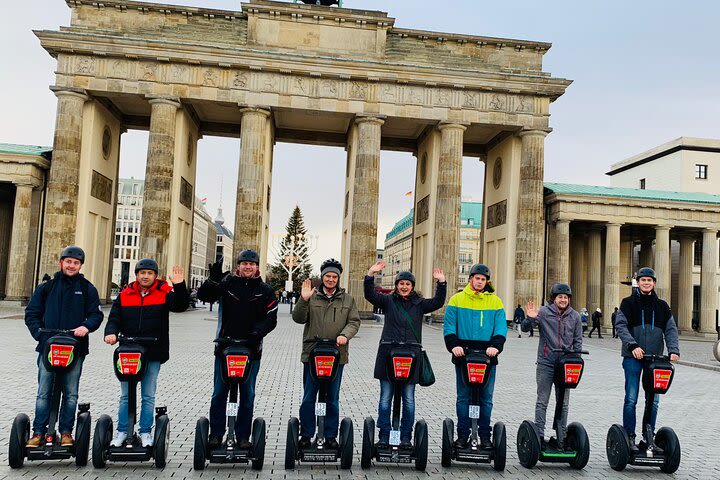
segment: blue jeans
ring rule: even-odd
[[[238,412],[235,425],[236,441],[246,440],[250,438],[253,415],[256,381],[260,365],[260,359],[253,359],[246,382],[239,385],[238,406]],[[214,368],[214,386],[210,408],[210,435],[222,438],[226,430],[226,404],[228,399],[229,387],[222,379],[222,370],[225,366],[223,358],[216,356]]]
[[[470,427],[469,408],[471,397],[471,388],[463,382],[461,366],[455,364],[456,376],[456,387],[457,391],[456,412],[458,418],[457,429],[458,438],[468,438],[470,434]],[[480,438],[490,438],[490,421],[493,405],[493,397],[495,378],[495,366],[491,366],[489,375],[485,386],[480,393],[480,413],[478,421],[478,434]]]
[[[640,381],[643,369],[643,362],[626,356],[623,360],[623,367],[625,375],[625,394],[623,412],[623,426],[629,435],[634,435],[636,427],[636,408],[639,392]],[[655,395],[650,422],[654,432],[656,422],[659,400],[659,395]]]
[[[155,396],[157,387],[157,378],[162,364],[158,361],[148,361],[145,374],[140,384],[141,392],[141,411],[139,419],[139,433],[150,433],[152,428],[154,417]],[[127,433],[129,420],[128,411],[128,400],[129,386],[128,382],[120,382],[121,392],[119,403],[117,431]]]
[[[84,356],[76,355],[75,360],[75,365],[67,372],[63,374],[56,374],[47,370],[40,353],[37,360],[38,370],[38,388],[33,426],[33,434],[44,435],[47,431],[52,405],[53,387],[56,376],[62,376],[62,395],[59,413],[59,433],[71,433],[73,429],[78,399],[79,384]],[[54,429],[56,425],[50,425],[50,430]]]
[[[304,394],[300,409],[301,436],[309,438],[315,436],[316,428],[315,406],[319,388],[318,382],[314,380],[310,372],[309,362],[303,362]],[[326,409],[326,414],[323,433],[325,438],[336,438],[338,434],[339,416],[339,394],[344,365],[339,365],[337,369],[337,373],[332,382],[330,382],[327,388]]]
[[[393,383],[386,380],[380,380],[380,398],[378,408],[378,417],[377,426],[379,430],[379,440],[388,442],[391,428],[391,414],[393,394]],[[401,441],[411,442],[415,413],[415,384],[408,383],[398,388],[402,388],[402,412],[400,425]]]

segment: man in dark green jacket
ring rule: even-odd
[[[335,338],[340,352],[340,362],[335,379],[329,385],[327,395],[327,412],[324,435],[327,448],[338,448],[337,440],[339,417],[339,393],[344,365],[348,363],[348,341],[358,332],[360,325],[360,318],[354,298],[339,287],[339,279],[342,269],[341,263],[334,259],[328,259],[321,266],[321,275],[322,285],[319,291],[312,287],[309,279],[303,282],[300,298],[293,311],[292,318],[297,323],[304,324],[303,340],[312,340],[316,338]],[[313,379],[308,362],[311,343],[304,343],[301,358],[303,363],[304,395],[300,410],[301,435],[300,444],[302,448],[308,447],[316,429],[314,412],[318,389],[318,383]]]

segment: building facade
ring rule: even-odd
[[[134,279],[135,265],[139,259],[139,244],[144,188],[144,179],[122,178],[118,180],[117,208],[115,222],[115,232],[113,254],[112,282],[114,289],[122,288]]]
[[[225,225],[225,221],[222,212],[222,208],[218,208],[218,213],[214,221],[215,229],[217,235],[216,240],[215,263],[221,259],[222,259],[223,272],[232,271],[236,263],[233,257],[233,234]]]
[[[204,203],[196,196],[194,211],[191,259],[189,281],[190,288],[198,288],[207,278],[209,273],[208,266],[215,262],[217,243],[217,234],[214,221],[205,209]]]

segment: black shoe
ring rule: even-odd
[[[520,335],[518,335],[518,338],[522,338],[522,336]]]
[[[238,442],[238,448],[241,449],[249,449],[252,447],[252,443],[247,439],[243,439]]]
[[[375,445],[376,449],[380,450],[384,450],[389,448],[389,444],[387,440],[379,440]]]
[[[401,441],[399,448],[402,450],[407,450],[405,451],[412,450],[414,448],[412,444],[409,440],[405,441]]]
[[[339,445],[336,439],[334,438],[327,438],[326,437],[324,446],[328,449],[335,449],[335,450],[339,449]]]
[[[640,450],[638,446],[636,444],[636,437],[633,433],[633,435],[629,435],[630,447],[630,452],[633,456],[638,454]],[[642,440],[641,443],[643,443]]]
[[[600,339],[604,338],[602,336],[598,336],[599,340]]]
[[[548,448],[559,450],[563,450],[562,449],[558,441],[555,437],[550,437],[550,438],[547,443]]]
[[[484,437],[480,439],[480,447],[483,449],[493,449],[494,447],[493,443],[491,442],[490,437]]]
[[[466,449],[468,446],[468,438],[466,437],[460,438],[460,437],[454,441],[454,447],[457,449]]]
[[[298,447],[301,449],[305,449],[310,448],[311,444],[311,439],[308,437],[300,437],[300,439],[298,443]]]
[[[208,448],[212,450],[212,449],[216,449],[220,447],[222,443],[222,439],[221,437],[210,435],[208,441]]]

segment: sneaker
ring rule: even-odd
[[[454,441],[454,447],[457,449],[464,449],[468,447],[468,438],[466,437],[460,437]]]
[[[39,447],[42,441],[43,437],[43,435],[39,434],[34,434],[28,441],[26,444],[26,447],[35,448]]]
[[[210,435],[208,441],[208,448],[211,449],[216,449],[220,447],[222,443],[222,438],[217,436]]]
[[[297,446],[301,449],[305,449],[310,448],[311,444],[311,439],[308,437],[301,436]]]
[[[518,338],[521,338],[523,336],[519,335],[518,334]]]
[[[412,450],[413,450],[413,446],[411,442],[408,440],[404,440],[400,442],[399,448],[402,450],[407,450],[405,451]]]
[[[636,443],[636,437],[633,433],[632,435],[629,435],[630,445],[630,453],[634,455],[638,454],[640,450]]]
[[[151,433],[147,432],[145,433],[140,433],[140,438],[141,446],[144,447],[151,447],[153,444],[153,436]]]
[[[336,439],[337,438],[326,438],[325,443],[325,448],[330,449],[335,449],[335,450],[339,449],[339,445]]]
[[[110,444],[110,446],[115,447],[121,447],[126,439],[127,439],[127,433],[117,431],[119,432],[116,432]]]
[[[480,447],[483,449],[492,449],[493,445],[490,439],[490,437],[484,437],[480,439]]]
[[[384,450],[388,448],[389,448],[389,444],[387,440],[382,440],[381,438],[376,444],[376,449],[380,450]]]
[[[70,447],[74,445],[74,441],[72,436],[71,433],[63,433],[61,436],[61,446],[64,447]]]
[[[243,449],[249,449],[252,447],[252,443],[247,439],[243,439],[238,442],[238,448]]]

